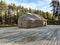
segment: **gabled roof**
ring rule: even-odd
[[[47,20],[45,19],[41,16],[36,14],[27,13],[23,15],[19,18],[21,18],[25,20]]]

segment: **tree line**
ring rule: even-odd
[[[0,4],[0,24],[17,24],[17,23],[19,16],[20,16],[27,12],[32,13],[38,14],[44,17],[45,19],[50,20],[54,19],[54,18],[53,14],[48,13],[50,12],[46,12],[39,10],[37,10],[29,8],[30,9],[26,8],[25,8],[22,6],[21,5],[17,6],[14,4],[6,4],[5,2],[1,1]]]

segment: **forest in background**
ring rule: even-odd
[[[48,13],[50,12],[45,12],[41,10],[37,10],[29,8],[30,9],[26,8],[25,8],[22,6],[21,5],[17,6],[13,3],[12,4],[8,4],[2,1],[0,3],[0,24],[17,24],[17,23],[19,16],[20,16],[27,12],[32,13],[33,13],[43,16],[45,19],[50,20],[54,20],[55,16],[54,18],[53,14]],[[33,7],[32,6],[32,8],[33,8]]]

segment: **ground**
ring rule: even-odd
[[[45,27],[40,27],[34,28],[26,29],[22,28],[24,29],[21,28],[15,27],[10,27],[0,28],[0,45],[60,45],[60,26],[58,25],[49,25]]]

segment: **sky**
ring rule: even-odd
[[[29,8],[41,10],[47,12],[51,12],[52,8],[50,6],[51,0],[2,0],[9,4],[14,3],[17,5],[20,5],[26,7],[24,8]]]

